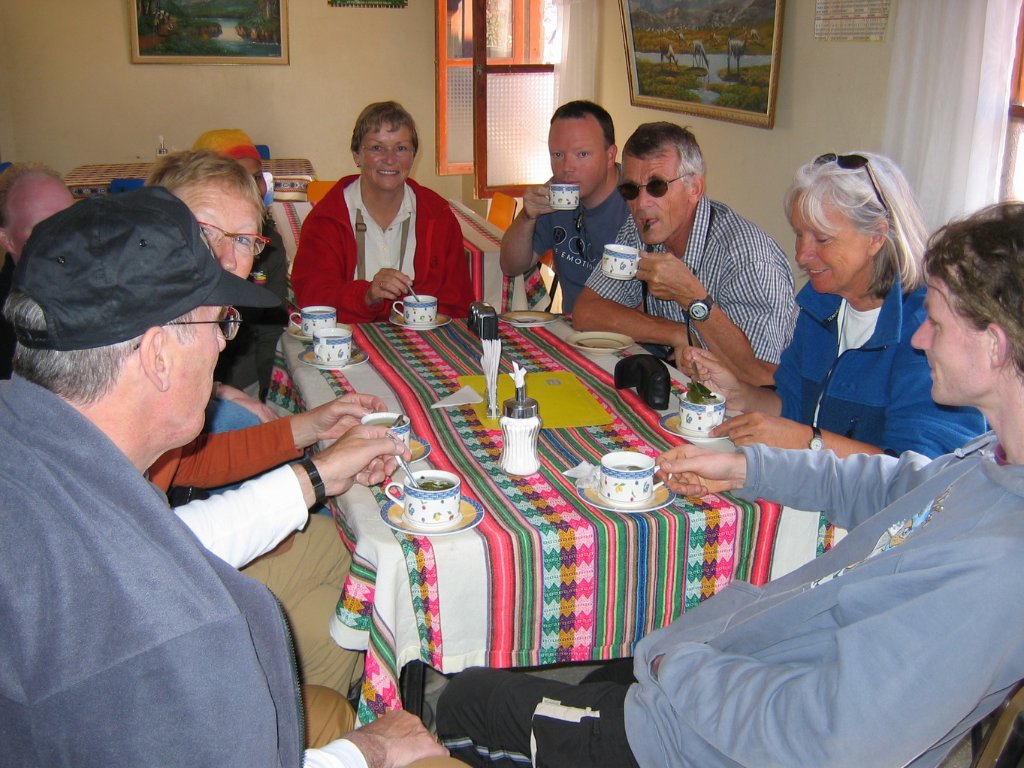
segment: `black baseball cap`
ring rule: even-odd
[[[148,187],[136,191],[83,200],[36,225],[14,272],[12,290],[26,295],[40,305],[46,318],[46,331],[14,327],[19,342],[28,347],[66,351],[109,346],[139,336],[149,328],[167,323],[200,306],[235,305],[253,307],[273,307],[281,303],[273,293],[224,270],[214,257],[187,205],[161,187]]]

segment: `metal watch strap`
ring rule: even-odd
[[[315,465],[310,457],[305,457],[298,462],[306,472],[314,490],[315,500],[315,505],[323,504],[326,499],[326,492],[325,485]]]

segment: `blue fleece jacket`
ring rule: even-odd
[[[783,404],[781,416],[811,425],[819,396],[824,391],[818,421],[819,428],[874,445],[897,454],[911,449],[933,458],[952,450],[986,430],[983,417],[973,408],[939,406],[932,400],[930,370],[924,353],[911,347],[910,338],[925,319],[923,287],[904,296],[898,279],[884,299],[874,332],[862,347],[848,350],[838,357],[839,333],[837,318],[842,297],[820,293],[807,284],[796,297],[800,310],[792,341],[782,356],[774,381]]]

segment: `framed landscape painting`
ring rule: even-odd
[[[234,64],[288,64],[287,0],[129,0],[132,59],[133,63]]]
[[[783,0],[750,0],[741,4],[731,0],[620,0],[632,104],[680,112],[767,128],[773,127],[782,37]]]

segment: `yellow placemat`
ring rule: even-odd
[[[573,373],[564,371],[526,373],[526,388],[527,396],[537,400],[540,414],[544,428],[556,428],[597,426],[611,423],[614,419],[596,400]],[[511,378],[504,372],[499,375],[497,391],[499,414],[505,400],[514,397],[515,391]],[[483,375],[458,377],[459,385],[468,385],[486,399],[485,383]],[[482,422],[497,424],[497,419],[486,419],[486,401],[472,405],[475,412]]]

